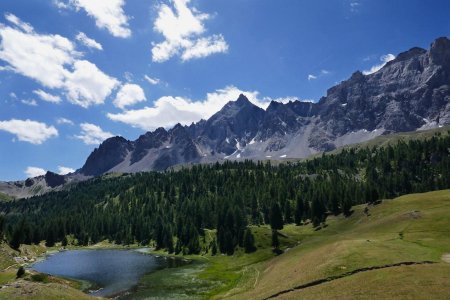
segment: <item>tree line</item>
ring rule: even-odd
[[[121,244],[153,245],[158,249],[165,249],[170,253],[194,254],[204,252],[233,254],[238,246],[249,252],[256,250],[254,238],[249,225],[270,224],[273,230],[272,243],[277,249],[278,239],[277,230],[282,229],[284,224],[294,223],[298,225],[309,223],[316,227],[324,223],[328,215],[351,215],[351,207],[356,204],[373,203],[381,199],[397,197],[404,194],[450,188],[450,136],[437,134],[426,140],[401,141],[384,147],[360,148],[349,148],[335,154],[328,154],[300,162],[273,165],[269,162],[229,161],[207,165],[197,165],[177,171],[153,172],[126,174],[116,177],[99,177],[80,183],[65,190],[21,200],[0,203],[0,211],[4,216],[0,223],[5,236],[13,248],[18,248],[20,244],[38,243],[45,239],[47,246],[53,246],[57,241],[66,244],[68,235],[75,237],[79,245],[87,245],[106,239]],[[205,229],[216,229],[216,235],[209,245],[205,245]]]

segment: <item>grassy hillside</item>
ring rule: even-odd
[[[10,201],[14,200],[14,197],[11,196],[0,192],[0,201]]]
[[[271,235],[269,226],[252,226],[258,251],[246,255],[240,248],[233,256],[205,254],[187,257],[196,259],[196,263],[175,269],[167,269],[147,275],[143,278],[133,299],[143,299],[150,297],[205,299],[211,298],[250,299],[265,299],[280,293],[275,299],[391,298],[404,298],[425,299],[432,295],[433,299],[447,299],[450,294],[450,237],[450,190],[409,195],[386,201],[371,207],[365,212],[366,205],[356,206],[352,215],[347,218],[340,216],[328,218],[326,227],[315,231],[310,224],[302,226],[288,225],[281,231],[280,241],[285,254],[275,257],[270,248]],[[14,279],[16,266],[0,273],[1,284],[6,287],[0,289],[0,298],[20,299],[26,294],[33,299],[84,299],[89,297],[73,287],[73,283],[51,277],[43,282]],[[14,263],[12,250],[3,244],[2,249],[3,268]],[[203,244],[208,244],[215,234],[215,230],[207,231]],[[302,289],[296,288],[324,279],[328,281]],[[42,249],[22,249],[22,253],[33,253]],[[358,270],[362,272],[349,274]]]
[[[297,227],[289,226],[283,231],[288,236],[294,232],[300,237],[300,244],[280,256],[253,266],[253,274],[244,276],[236,283],[236,287],[223,296],[238,299],[265,299],[283,291],[284,293],[275,298],[283,299],[370,298],[380,297],[385,298],[406,298],[425,299],[431,296],[435,299],[447,299],[450,294],[450,264],[446,254],[450,253],[450,190],[409,195],[386,201],[379,205],[369,207],[368,214],[364,212],[365,205],[355,207],[352,216],[348,218],[338,217],[328,218],[328,227],[318,231],[312,231],[310,226]],[[358,269],[410,262],[423,262],[428,261],[434,263],[398,266],[369,270],[307,288],[295,290],[295,288],[315,281],[345,274]]]
[[[344,149],[354,148],[377,147],[381,147],[389,145],[393,145],[401,141],[407,142],[413,140],[425,140],[430,138],[436,135],[446,136],[450,134],[450,126],[446,126],[444,127],[431,129],[419,131],[402,132],[379,136],[371,140],[361,143],[354,144],[348,145],[341,147],[329,153],[338,153]]]

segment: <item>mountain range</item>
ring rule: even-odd
[[[450,38],[442,37],[435,40],[428,50],[416,47],[400,54],[375,73],[366,75],[359,71],[352,74],[350,78],[329,89],[326,95],[317,102],[290,101],[286,103],[272,101],[265,110],[255,105],[244,95],[227,103],[223,108],[208,119],[186,126],[178,124],[171,129],[159,128],[151,132],[146,132],[133,142],[119,136],[107,139],[89,155],[84,165],[73,174],[62,176],[52,173],[22,182],[0,183],[0,192],[17,196],[37,194],[59,187],[65,184],[112,172],[127,173],[156,170],[160,171],[179,165],[195,163],[207,163],[226,160],[280,160],[292,158],[304,158],[310,155],[331,150],[345,145],[363,142],[385,134],[436,128],[450,124]]]
[[[170,129],[159,128],[152,132],[147,132],[134,141],[129,141],[122,137],[113,137],[106,140],[91,153],[83,167],[76,172],[88,176],[95,176],[111,172],[135,172],[166,169],[179,164],[221,161],[227,159],[268,159],[303,158],[315,153],[332,150],[344,145],[366,141],[383,134],[432,128],[450,124],[450,39],[444,37],[434,40],[429,50],[416,47],[400,54],[377,72],[366,76],[358,70],[348,79],[329,89],[326,96],[316,103],[297,101],[282,103],[272,101],[265,111],[251,102],[245,95],[240,95],[237,100],[228,102],[223,108],[207,120],[202,120],[189,126],[177,125]]]

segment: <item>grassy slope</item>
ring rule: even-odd
[[[14,200],[14,197],[11,196],[0,192],[0,201],[6,202]]]
[[[164,299],[176,299],[180,298],[197,299],[206,299],[226,294],[232,289],[242,282],[248,282],[254,275],[256,271],[255,266],[259,263],[266,261],[274,257],[271,248],[271,229],[267,226],[262,226],[258,227],[252,227],[252,231],[255,236],[256,244],[259,250],[250,254],[246,254],[241,250],[237,251],[233,256],[221,255],[211,256],[210,253],[203,255],[186,256],[186,258],[194,259],[196,263],[175,269],[167,269],[154,273],[146,275],[141,281],[140,287],[136,294],[133,294],[133,299],[145,299],[150,296],[155,297],[160,297]],[[289,234],[289,237],[280,237],[280,241],[284,248],[296,246],[301,237],[302,232],[295,230]],[[207,231],[204,245],[208,245],[215,233],[214,231]],[[164,255],[163,251],[154,253]]]
[[[282,295],[280,299],[355,298],[379,297],[388,298],[424,298],[432,293],[434,299],[447,298],[450,293],[450,263],[441,262],[442,255],[450,252],[450,190],[404,196],[394,200],[389,200],[369,209],[370,216],[365,216],[363,204],[354,208],[355,212],[350,218],[330,217],[327,222],[328,227],[315,232],[310,225],[302,226],[287,225],[281,232],[287,237],[280,237],[282,248],[290,250],[275,258],[270,248],[270,228],[266,226],[252,228],[259,251],[249,254],[238,252],[233,256],[217,255],[192,256],[198,263],[175,269],[167,269],[145,276],[134,299],[144,299],[149,296],[167,298],[215,298],[262,299],[280,291],[319,279],[341,274],[360,268],[409,261],[420,261],[431,260],[439,263],[431,265],[404,266],[361,273],[320,285]],[[0,272],[0,284],[7,283],[11,287],[0,289],[0,298],[10,297],[15,298],[24,297],[16,290],[29,291],[33,299],[57,298],[80,299],[88,297],[79,291],[57,281],[45,284],[13,280],[17,268],[12,268],[7,272]],[[4,257],[2,268],[13,263],[11,255]],[[214,230],[206,234],[206,245],[214,235]],[[38,252],[42,249],[22,249],[23,252]],[[11,288],[16,283],[22,288]]]
[[[437,128],[420,131],[402,132],[385,135],[382,135],[368,141],[361,143],[347,145],[339,148],[329,153],[338,153],[342,151],[342,149],[356,148],[377,147],[382,147],[395,144],[401,141],[407,142],[411,140],[423,140],[431,138],[436,134],[440,134],[444,136],[448,135],[450,132],[450,126],[446,126],[441,128]]]
[[[365,206],[357,206],[353,215],[349,218],[335,217],[329,219],[327,228],[314,232],[307,226],[298,227],[288,226],[284,231],[289,235],[292,231],[301,236],[301,244],[280,256],[253,266],[255,272],[250,276],[244,276],[236,283],[235,287],[225,295],[239,299],[261,299],[272,295],[277,292],[316,280],[345,273],[360,268],[409,261],[423,261],[428,260],[438,262],[432,265],[403,266],[361,273],[320,285],[281,295],[280,299],[347,298],[372,298],[379,296],[386,298],[426,298],[433,294],[433,299],[447,299],[450,294],[450,264],[442,261],[443,254],[450,252],[450,190],[410,195],[385,201],[380,205],[370,208],[370,216],[366,216],[363,212]]]

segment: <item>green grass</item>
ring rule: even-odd
[[[450,190],[408,195],[392,200],[385,200],[382,204],[369,207],[369,215],[364,214],[365,205],[356,206],[352,215],[347,218],[340,216],[328,218],[326,228],[316,231],[309,225],[300,226],[288,225],[281,231],[280,242],[285,253],[276,257],[271,248],[271,229],[267,226],[252,227],[257,249],[255,253],[247,254],[240,250],[232,256],[220,255],[213,256],[209,253],[185,257],[195,261],[181,267],[164,269],[144,276],[132,298],[137,299],[155,298],[162,299],[207,299],[211,298],[262,299],[281,291],[316,280],[339,275],[361,268],[410,261],[432,261],[437,263],[430,265],[403,266],[364,272],[305,289],[283,294],[279,299],[321,299],[376,298],[425,299],[431,295],[435,299],[446,299],[450,293],[450,263],[442,261],[443,255],[450,253]],[[29,291],[32,299],[89,299],[77,289],[77,283],[52,277],[28,275],[29,280],[14,280],[16,268],[12,268],[0,273],[0,284],[20,284],[20,289],[7,287],[0,290],[0,298],[19,299],[25,295],[16,291]],[[4,245],[0,250],[0,264],[4,260],[1,266],[7,266],[15,252]],[[26,246],[20,250],[31,255],[46,251],[40,246]],[[206,231],[204,245],[208,245],[216,231]],[[100,244],[101,248],[112,246],[107,242]],[[165,255],[162,251],[153,254]]]
[[[11,196],[0,192],[0,201],[3,202],[8,202],[14,200],[15,198]]]
[[[382,289],[384,298],[414,298],[417,287],[421,287],[420,295],[432,295],[437,299],[450,295],[450,285],[443,283],[450,273],[450,264],[441,261],[442,256],[450,251],[450,190],[420,194],[408,195],[392,200],[387,200],[375,207],[369,207],[370,215],[366,216],[363,212],[365,205],[357,206],[352,216],[348,218],[336,217],[329,218],[327,228],[312,232],[308,227],[287,227],[285,232],[294,232],[302,237],[299,245],[280,256],[255,265],[254,275],[249,278],[243,278],[229,294],[238,299],[262,299],[280,291],[316,280],[342,274],[360,268],[410,261],[435,261],[434,265],[406,266],[361,273],[322,285],[286,294],[282,298],[302,299],[323,298],[375,298],[380,295],[380,286],[393,287]],[[254,285],[248,291],[241,287],[249,287],[249,281]],[[348,288],[339,288],[341,283]]]
[[[415,282],[420,286],[424,286],[426,282],[431,283],[430,287],[424,287],[421,292],[431,292],[431,286],[438,286],[437,296],[450,292],[450,286],[442,286],[441,274],[450,273],[450,264],[441,262],[442,255],[450,252],[450,190],[429,193],[404,196],[393,200],[385,200],[382,204],[369,207],[369,217],[364,214],[365,205],[356,206],[352,215],[348,219],[342,216],[328,217],[326,228],[316,231],[310,225],[300,226],[288,225],[280,232],[287,237],[280,237],[281,247],[286,253],[276,257],[271,250],[271,232],[268,226],[252,227],[258,249],[255,253],[248,254],[238,251],[233,256],[204,254],[200,256],[190,256],[196,263],[176,269],[167,269],[145,276],[142,281],[137,293],[132,296],[142,300],[150,295],[164,299],[180,298],[185,299],[232,298],[239,299],[261,299],[282,290],[323,278],[339,275],[361,268],[410,261],[434,261],[439,263],[432,265],[399,267],[394,269],[378,270],[356,275],[329,283],[330,293],[329,298],[338,297],[347,298],[354,293],[360,297],[367,295],[379,297],[379,293],[369,293],[384,281],[392,287],[394,281],[396,285],[407,286]],[[318,295],[323,298],[327,298],[323,292],[324,286],[311,288],[311,294],[307,294],[306,290],[283,296],[289,298],[313,298]],[[413,297],[413,290],[401,287],[400,291],[393,289],[385,294],[390,297],[403,296],[403,298]],[[348,285],[348,292],[339,295],[339,282]],[[204,243],[207,245],[216,232],[207,231]],[[361,277],[372,283],[359,289]],[[423,268],[424,277],[410,275]]]

